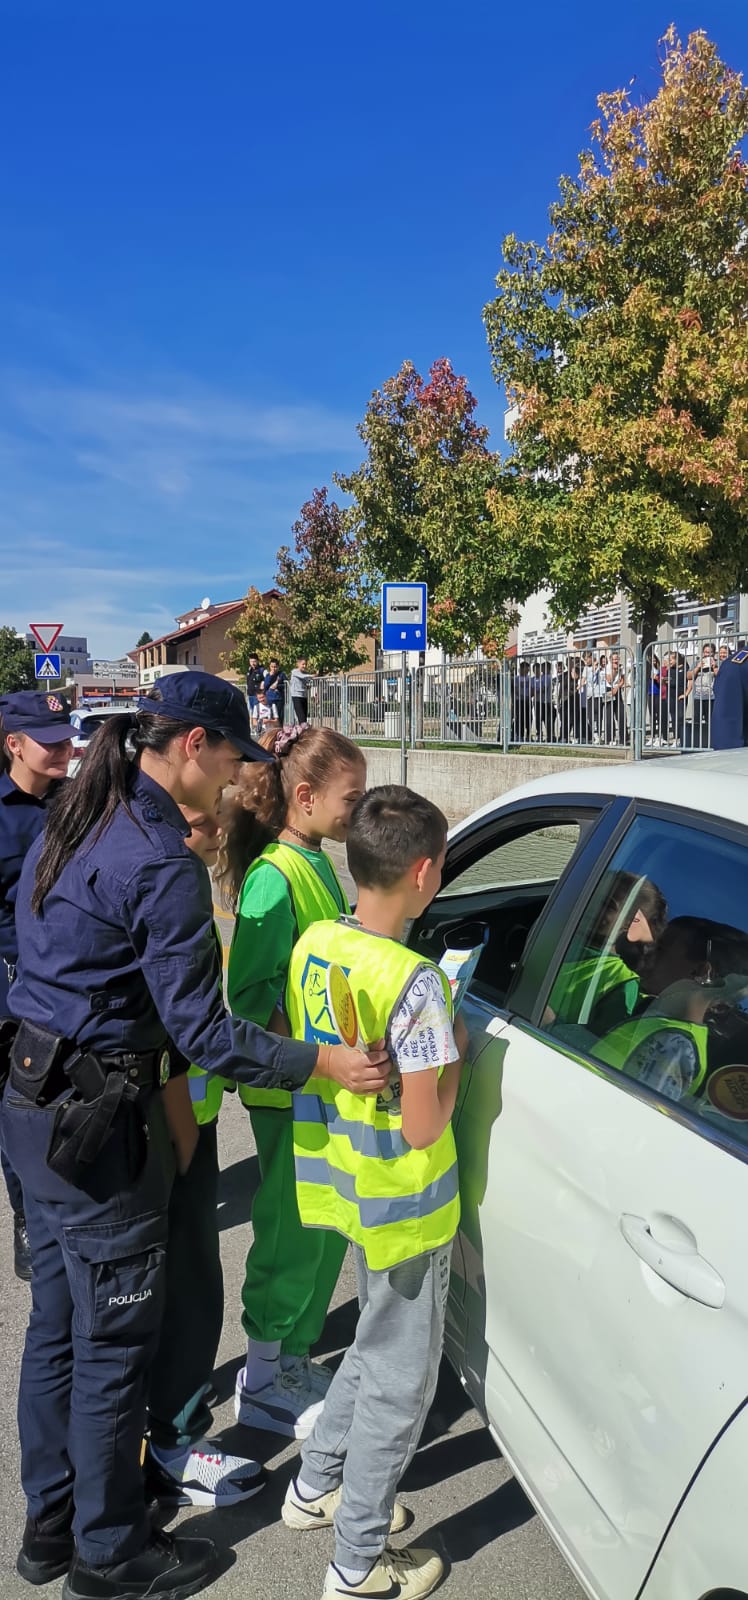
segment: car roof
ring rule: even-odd
[[[79,705],[72,714],[80,716],[97,715],[113,715],[129,713],[133,709],[131,706],[122,704],[113,705],[102,705],[95,702],[89,705]]]
[[[720,752],[708,752],[617,763],[587,762],[578,768],[556,771],[512,789],[482,807],[464,821],[473,823],[476,819],[496,813],[508,803],[524,797],[576,795],[619,795],[668,803],[696,812],[741,823],[748,823],[748,748]],[[462,823],[452,832],[457,833],[466,824]]]

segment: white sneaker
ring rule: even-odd
[[[228,1454],[207,1439],[199,1442],[175,1460],[164,1463],[149,1446],[147,1461],[147,1482],[159,1499],[177,1504],[219,1508],[236,1504],[254,1496],[266,1485],[266,1475],[261,1465],[254,1460]]]
[[[278,1370],[271,1382],[254,1391],[247,1390],[244,1383],[246,1369],[242,1368],[237,1375],[234,1405],[236,1419],[240,1424],[278,1433],[299,1440],[305,1440],[309,1435],[323,1407],[323,1398],[304,1381],[300,1380],[293,1372]]]
[[[306,1385],[318,1396],[325,1397],[334,1376],[333,1370],[323,1363],[313,1361],[307,1356],[281,1356],[281,1370],[292,1374],[301,1382]]]
[[[281,1512],[282,1518],[286,1526],[297,1531],[331,1526],[342,1496],[342,1485],[313,1499],[307,1500],[301,1497],[296,1486],[296,1481],[293,1477],[289,1483]],[[390,1533],[394,1535],[403,1532],[409,1525],[412,1516],[401,1503],[396,1501],[390,1525]]]
[[[444,1564],[436,1551],[411,1546],[399,1551],[386,1547],[382,1555],[362,1581],[353,1585],[347,1584],[334,1565],[329,1566],[321,1600],[338,1600],[338,1597],[399,1596],[401,1600],[417,1600],[432,1593],[444,1574]]]

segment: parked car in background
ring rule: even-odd
[[[699,1600],[748,1596],[748,1543],[744,1522],[748,1474],[748,811],[748,750],[553,774],[509,793],[452,830],[441,892],[411,934],[412,945],[437,959],[461,923],[484,922],[488,937],[464,1008],[472,1042],[454,1118],[461,1177],[462,1217],[453,1257],[445,1348],[476,1407],[587,1593],[597,1600]]]
[[[72,776],[77,772],[82,758],[94,734],[109,718],[129,712],[133,707],[120,702],[114,705],[106,705],[87,707],[80,707],[70,713],[70,718],[73,729],[73,756],[68,768],[68,775]]]

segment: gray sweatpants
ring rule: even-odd
[[[356,1335],[330,1385],[322,1411],[308,1440],[302,1445],[300,1478],[321,1495],[343,1483],[342,1500],[335,1517],[335,1562],[350,1568],[367,1569],[378,1559],[387,1540],[397,1486],[416,1449],[436,1387],[442,1346],[452,1243],[386,1271],[370,1271],[361,1248],[354,1248],[360,1310]]]

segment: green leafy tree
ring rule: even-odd
[[[288,621],[285,607],[264,597],[256,587],[250,586],[241,613],[231,630],[235,648],[225,657],[229,666],[243,673],[247,672],[250,654],[256,654],[263,663],[274,657],[281,661],[286,659],[288,652]]]
[[[475,422],[476,401],[463,377],[456,374],[445,357],[433,363],[426,383],[409,360],[373,394],[358,431],[366,447],[366,459],[355,472],[334,479],[353,501],[347,515],[371,578],[426,582],[429,590],[429,639],[453,652],[481,642],[487,632],[504,633],[509,622],[504,609],[509,595],[491,557],[497,536],[486,497],[498,479],[497,458],[487,449],[488,430]]]
[[[18,637],[14,628],[10,626],[0,626],[0,693],[7,693],[36,688],[36,682],[34,672],[34,652],[24,639]]]
[[[140,648],[148,643],[152,642],[152,637],[149,631],[145,630],[138,639],[136,648]]]
[[[245,672],[252,649],[264,660],[274,656],[288,667],[298,657],[306,657],[310,670],[321,674],[346,671],[367,659],[361,636],[375,631],[376,615],[370,584],[360,562],[356,539],[349,533],[343,512],[335,501],[329,501],[327,488],[315,489],[293,526],[294,547],[284,546],[278,551],[276,581],[281,594],[280,604],[264,600],[255,588],[249,591],[243,612],[233,630],[235,645],[228,664]]]
[[[278,552],[277,582],[284,595],[288,614],[287,647],[294,657],[306,657],[311,669],[321,674],[345,671],[366,661],[366,651],[362,646],[362,637],[375,631],[377,615],[371,583],[362,564],[358,538],[349,531],[344,513],[334,500],[328,501],[328,488],[315,489],[310,500],[303,505],[299,518],[293,525],[294,549],[284,546]]]
[[[662,83],[653,99],[635,103],[630,87],[601,96],[590,149],[581,155],[578,176],[560,179],[560,197],[550,210],[551,231],[544,245],[506,238],[496,297],[484,311],[495,376],[518,407],[509,460],[490,498],[496,524],[496,564],[519,600],[545,581],[552,587],[556,620],[570,622],[591,602],[610,599],[619,587],[628,595],[640,630],[652,638],[675,589],[708,600],[742,586],[748,569],[748,195],[741,143],[748,129],[748,98],[739,75],[726,66],[703,32],[693,33],[684,48],[672,27],[662,40]]]

